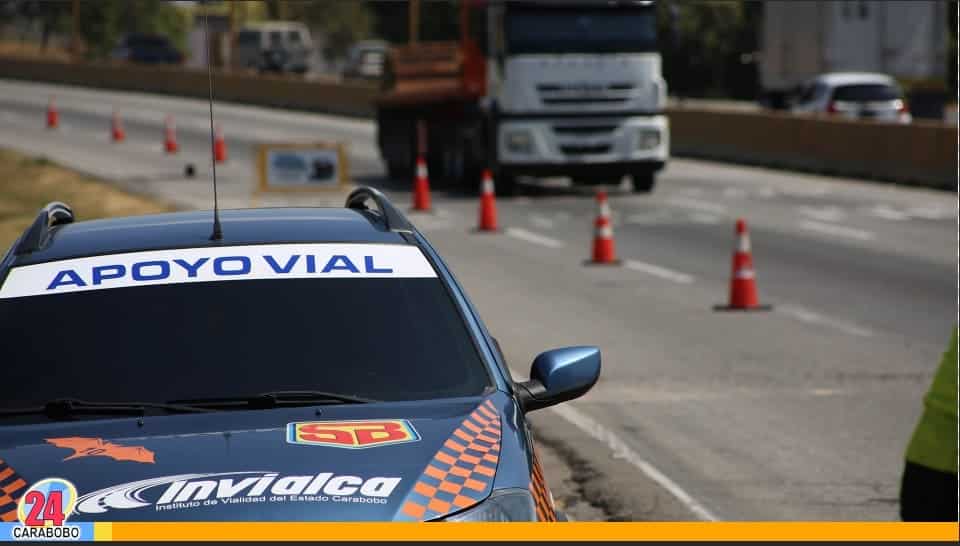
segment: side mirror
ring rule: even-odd
[[[601,368],[601,352],[596,346],[578,346],[550,350],[538,355],[531,366],[530,378],[527,382],[515,383],[516,390],[523,411],[527,412],[547,407],[576,398],[586,393],[598,380]]]

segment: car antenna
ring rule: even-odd
[[[209,9],[205,9],[203,18],[204,20],[204,39],[206,50],[206,60],[208,75],[209,107],[210,137],[210,147],[213,183],[214,210],[213,211],[213,229],[209,240],[216,241],[222,240],[223,236],[220,221],[218,203],[215,149],[215,136],[213,106],[213,88],[212,69],[209,34],[208,24],[209,14]]]

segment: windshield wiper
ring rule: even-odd
[[[280,407],[290,407],[341,404],[361,404],[378,402],[378,400],[330,392],[307,390],[301,391],[271,391],[248,396],[195,399],[171,400],[169,404],[185,404],[195,407],[223,409],[268,409]]]
[[[42,406],[19,408],[0,408],[0,417],[5,417],[35,415],[43,415],[54,420],[62,420],[75,415],[121,415],[144,416],[147,409],[156,409],[176,413],[200,413],[213,411],[210,408],[170,403],[140,402],[93,402],[70,398],[62,398],[49,401]]]

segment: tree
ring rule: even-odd
[[[671,0],[658,3],[658,16],[664,74],[672,92],[684,96],[733,96],[739,98],[752,98],[756,92],[756,70],[752,55],[757,48],[757,32],[759,28],[762,5],[758,2],[731,1],[689,2]]]
[[[419,40],[424,41],[435,41],[458,40],[459,0],[429,1],[420,1]],[[389,0],[369,0],[370,9],[376,14],[375,34],[392,43],[405,43],[409,40],[408,31],[409,6],[407,2],[397,2]]]
[[[79,32],[87,47],[87,57],[100,58],[107,56],[125,33],[141,33],[160,34],[166,36],[179,48],[183,49],[190,22],[189,16],[173,4],[159,0],[99,0],[95,2],[81,2],[79,13]]]
[[[327,58],[342,57],[351,45],[360,40],[370,37],[375,24],[373,15],[366,4],[358,0],[321,0],[301,1],[267,0],[264,4],[267,19],[300,21],[323,34]]]

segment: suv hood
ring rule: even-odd
[[[58,477],[73,482],[79,495],[70,521],[275,521],[417,520],[438,518],[476,504],[489,495],[500,458],[501,409],[490,399],[474,398],[440,402],[326,406],[318,417],[314,408],[300,408],[146,417],[141,428],[135,419],[94,420],[0,427],[0,485],[16,500],[41,478]],[[0,521],[16,520],[16,504],[0,505]]]

